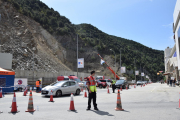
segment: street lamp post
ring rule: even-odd
[[[2,47],[1,44],[1,38],[0,40],[0,54],[1,52]],[[0,15],[0,23],[1,21],[1,13]]]
[[[120,78],[121,76],[121,49],[120,51]]]
[[[142,73],[141,68],[141,62],[140,65],[140,72]],[[142,80],[142,74],[141,75],[141,82]]]
[[[114,74],[115,78],[115,82],[116,80],[116,56],[115,52],[111,49],[110,50],[114,52],[115,56],[115,76]]]
[[[34,61],[34,51],[37,49],[34,47],[32,48],[33,54],[33,82],[34,80],[34,64],[35,66]]]
[[[77,35],[77,78],[78,76],[78,33]]]
[[[135,58],[134,60],[134,64],[135,76],[135,84],[136,82],[136,69]]]

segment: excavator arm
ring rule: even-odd
[[[119,77],[114,71],[105,61],[100,55],[100,54],[97,55],[104,61],[107,66],[108,69],[112,72],[115,77],[116,75],[116,79],[119,80],[120,78]]]

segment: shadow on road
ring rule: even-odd
[[[111,114],[108,112],[102,111],[98,110],[100,111],[92,111],[99,115],[104,115],[111,116],[115,116]]]
[[[129,112],[129,113],[131,112],[125,110],[122,112]]]
[[[53,98],[61,98],[70,97],[72,95],[68,94],[66,95],[62,95],[61,97],[53,96]],[[42,98],[50,98],[50,96],[42,96]],[[79,94],[81,95],[74,95],[74,97],[79,96],[83,96],[83,94]]]
[[[35,113],[33,112],[28,112],[33,115]]]
[[[70,112],[78,113],[77,110],[70,111],[72,110],[66,110]]]

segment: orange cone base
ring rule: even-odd
[[[116,108],[114,109],[117,111],[124,111],[124,109]]]
[[[14,112],[11,111],[7,113],[17,113],[21,111],[18,111]]]
[[[35,109],[33,110],[28,110],[24,112],[32,112],[37,111]]]
[[[54,101],[47,101],[50,102],[56,102]]]

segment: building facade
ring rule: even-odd
[[[164,59],[165,67],[165,71],[164,75],[166,75],[166,80],[171,77],[173,77],[177,79],[177,80],[180,79],[179,75],[180,67],[180,47],[179,49],[180,45],[180,0],[177,0],[174,11],[173,16],[174,23],[173,24],[174,41],[175,43],[174,47],[172,48],[167,47],[164,52]]]

